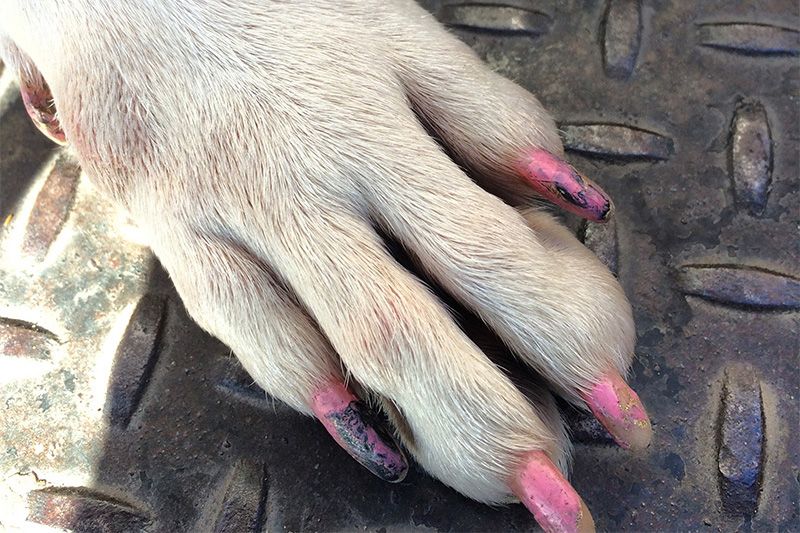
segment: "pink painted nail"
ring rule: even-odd
[[[593,532],[595,528],[591,514],[581,498],[544,452],[532,452],[525,457],[525,462],[511,482],[511,488],[520,500],[531,512],[544,531],[549,533],[562,532]]]
[[[408,464],[404,455],[393,439],[378,423],[374,423],[366,406],[357,398],[340,382],[331,382],[318,390],[312,397],[311,406],[314,413],[338,444],[363,466],[383,480],[395,483],[403,480],[408,470]]]
[[[18,76],[21,96],[26,110],[36,127],[46,136],[59,145],[66,145],[66,137],[57,117],[55,108],[52,102],[52,95],[48,86],[43,80],[39,83],[31,82],[21,70]]]
[[[519,172],[525,177],[536,192],[546,199],[566,210],[589,220],[597,222],[606,222],[610,217],[614,206],[607,194],[598,186],[588,179],[579,174],[571,165],[547,151],[542,149],[533,149],[524,156],[518,167]]]
[[[615,371],[611,371],[601,378],[592,388],[590,392],[581,395],[596,417],[609,432],[620,446],[627,449],[640,450],[647,448],[652,438],[652,428],[649,418],[641,401],[636,393],[629,387],[620,374]]]

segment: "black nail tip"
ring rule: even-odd
[[[373,474],[385,481],[392,483],[401,482],[406,476],[409,469],[409,465],[404,453],[391,434],[385,428],[382,422],[361,402],[353,401],[343,410],[328,417],[335,427],[344,448],[353,458]]]
[[[403,481],[406,477],[409,471],[409,467],[406,460],[402,468],[396,470],[390,475],[382,475],[378,473],[371,470],[370,471],[378,477],[384,481],[391,483],[399,483]],[[403,457],[404,461],[405,459],[404,455]]]
[[[599,212],[598,222],[607,222],[611,217],[613,213],[614,207],[612,202],[608,201],[605,205],[603,209]]]

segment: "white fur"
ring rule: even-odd
[[[0,0],[0,42],[6,62],[27,72],[40,72],[49,84],[70,146],[98,187],[126,207],[149,234],[151,246],[169,272],[190,313],[204,328],[230,345],[260,386],[305,414],[312,390],[327,379],[343,379],[342,366],[364,387],[381,397],[417,460],[434,476],[472,498],[490,503],[512,501],[507,481],[524,453],[541,448],[563,464],[568,442],[549,393],[530,403],[455,324],[442,304],[412,275],[389,257],[372,226],[376,223],[405,245],[430,275],[490,325],[509,346],[571,400],[607,367],[626,371],[634,346],[630,306],[610,273],[564,229],[543,213],[529,213],[526,218],[470,180],[424,131],[419,116],[475,174],[481,185],[508,200],[520,201],[533,195],[512,172],[513,158],[525,148],[540,146],[558,153],[561,149],[554,125],[535,98],[516,85],[490,72],[473,54],[410,0],[212,1]]]

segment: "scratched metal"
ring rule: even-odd
[[[718,460],[723,508],[732,513],[750,515],[757,511],[763,472],[765,432],[764,410],[761,387],[758,377],[758,371],[749,365],[731,364],[725,371],[719,418]],[[747,434],[747,438],[740,437]]]
[[[567,408],[576,444],[572,479],[602,530],[798,530],[800,448],[798,441],[800,262],[796,236],[800,215],[798,86],[800,82],[800,8],[794,1],[725,2],[480,0],[423,2],[495,69],[536,92],[558,121],[571,161],[613,195],[617,210],[613,226],[577,225],[579,236],[615,271],[633,303],[639,336],[632,381],[653,417],[655,436],[652,448],[636,456],[615,448],[596,421]],[[76,175],[28,121],[6,71],[0,73],[0,524],[26,530],[33,524],[84,531],[307,531],[352,530],[530,531],[536,527],[520,505],[496,510],[467,500],[413,467],[403,484],[389,485],[368,473],[335,444],[320,425],[265,397],[223,345],[207,336],[187,316],[167,276],[137,239],[134,225],[96,194],[85,176]]]
[[[608,76],[619,78],[626,78],[631,75],[635,66],[641,43],[642,21],[642,3],[638,0],[609,0],[603,23],[602,35],[603,41],[603,55],[606,72]]]
[[[730,155],[731,170],[737,202],[749,209],[752,214],[761,215],[767,203],[772,177],[773,155],[772,148],[774,144],[770,130],[766,111],[762,105],[756,102],[744,102],[736,110],[733,122]]]

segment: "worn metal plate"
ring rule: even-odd
[[[649,408],[656,430],[648,452],[634,456],[613,447],[595,425],[573,416],[576,441],[573,481],[604,530],[798,530],[799,450],[798,439],[800,268],[798,258],[800,119],[799,8],[795,1],[724,2],[484,0],[424,3],[496,69],[534,91],[559,120],[571,159],[612,193],[619,208],[614,226],[585,228],[581,235],[617,272],[635,308],[639,337],[633,383]],[[414,469],[401,485],[383,484],[348,458],[316,423],[264,398],[225,347],[201,332],[187,316],[168,278],[137,239],[134,227],[98,195],[67,158],[60,157],[29,124],[6,71],[0,83],[0,526],[25,530],[50,527],[94,531],[425,530],[522,531],[536,528],[521,506],[495,510],[467,500]]]

